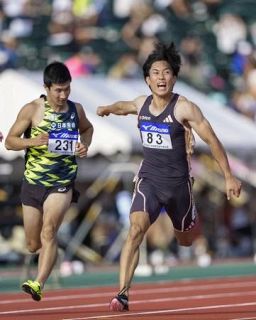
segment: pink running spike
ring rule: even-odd
[[[119,312],[128,311],[128,304],[124,303],[123,304],[121,298],[120,300],[116,297],[114,297],[110,303],[109,307],[110,311],[117,311]]]

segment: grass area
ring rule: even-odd
[[[251,261],[239,261],[234,262],[213,264],[207,267],[202,268],[197,266],[179,266],[171,267],[167,273],[161,274],[156,274],[154,273],[148,276],[140,276],[136,275],[133,282],[170,281],[185,279],[224,277],[241,276],[256,275],[256,265]],[[102,266],[99,268],[95,267],[89,269],[81,274],[74,274],[67,277],[58,277],[55,272],[52,277],[48,280],[48,286],[54,287],[69,288],[90,287],[94,286],[111,285],[118,286],[118,268],[111,268]],[[9,292],[16,292],[20,290],[20,284],[24,279],[21,278],[25,275],[20,271],[14,268],[0,268],[0,293]]]

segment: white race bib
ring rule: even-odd
[[[75,153],[76,144],[78,140],[78,131],[58,130],[60,131],[50,131],[49,134],[48,151],[51,152],[63,155],[74,155]]]
[[[141,122],[140,127],[142,142],[143,146],[148,148],[163,149],[172,149],[171,132],[171,128],[169,124],[159,123],[145,122]]]

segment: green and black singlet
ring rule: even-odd
[[[48,145],[31,147],[26,150],[25,161],[25,168],[24,177],[27,182],[31,184],[42,185],[46,187],[52,187],[61,185],[69,185],[75,180],[77,173],[77,165],[75,155],[75,146],[78,139],[78,132],[79,120],[75,104],[71,101],[68,101],[68,111],[63,113],[55,112],[50,106],[46,100],[45,102],[44,119],[35,127],[31,127],[25,132],[24,136],[28,138],[33,138],[40,134],[45,133],[49,133],[49,141]]]

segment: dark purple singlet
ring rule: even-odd
[[[174,111],[179,95],[174,93],[170,101],[162,113],[156,116],[150,113],[149,109],[152,99],[152,95],[147,97],[138,115],[138,127],[140,131],[144,155],[144,159],[141,164],[137,177],[131,209],[131,212],[138,211],[145,211],[149,213],[151,223],[155,222],[163,207],[171,219],[175,229],[182,231],[187,231],[191,229],[195,222],[196,212],[192,194],[192,189],[189,171],[189,165],[186,151],[185,130],[182,124],[175,118]]]
[[[142,107],[138,116],[138,126],[140,130],[143,147],[144,157],[139,173],[139,177],[155,179],[172,184],[175,184],[185,180],[189,177],[189,168],[187,158],[185,140],[185,130],[182,124],[177,121],[174,115],[174,109],[179,96],[180,95],[174,93],[169,103],[161,114],[157,116],[152,115],[148,109],[152,99],[152,95],[148,97]]]

